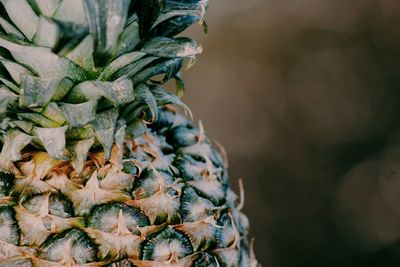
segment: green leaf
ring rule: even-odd
[[[27,134],[31,135],[34,128],[34,124],[32,122],[24,121],[12,121],[11,124],[16,127],[17,127],[23,131]]]
[[[59,30],[56,23],[51,22],[48,18],[42,17],[40,17],[38,27],[37,33],[34,38],[34,43],[40,46],[42,46],[52,48],[56,46],[60,38],[59,35]]]
[[[48,47],[57,53],[59,50],[63,50],[60,54],[68,52],[81,42],[84,37],[87,36],[88,30],[86,25],[81,25],[69,22],[65,22],[59,21],[44,17],[40,17],[37,33],[34,38],[34,43],[40,46]]]
[[[0,81],[9,89],[13,92],[17,94],[21,93],[20,92],[20,88],[12,82],[4,78],[1,78],[0,76]]]
[[[57,128],[61,126],[62,124],[47,118],[40,114],[36,113],[18,113],[18,117],[23,120],[27,120],[32,122],[45,128]]]
[[[82,172],[87,159],[88,154],[90,149],[94,143],[94,138],[89,138],[91,139],[87,139],[74,142],[71,142],[69,147],[68,147],[70,151],[73,155],[72,161],[72,165],[75,170],[79,174]]]
[[[35,71],[41,77],[48,79],[63,79],[64,77],[68,77],[76,81],[84,80],[87,76],[87,72],[67,59],[54,54],[50,48],[33,46],[25,44],[21,44],[4,35],[0,35],[0,46],[8,50],[14,58],[17,61]]]
[[[135,4],[136,6],[136,11],[139,19],[140,31],[140,35],[142,39],[146,36],[148,32],[151,28],[163,9],[163,5],[164,1],[162,0],[137,0]]]
[[[104,68],[100,74],[98,79],[101,80],[107,80],[111,78],[114,73],[131,64],[141,59],[147,54],[143,52],[139,52],[135,51],[135,52],[128,53],[123,55],[119,57],[114,60]]]
[[[84,69],[88,71],[93,71],[94,69],[93,50],[94,52],[93,42],[93,38],[89,35],[83,39],[80,44],[66,54],[65,57],[67,58]]]
[[[22,75],[22,86],[20,96],[20,106],[23,107],[33,108],[36,107],[44,107],[49,103],[53,96],[56,90],[59,83],[57,80],[50,80],[32,76],[30,75]]]
[[[0,114],[2,114],[6,112],[8,107],[10,103],[16,102],[18,98],[18,96],[8,90],[4,88],[0,87]]]
[[[90,122],[94,120],[95,120],[96,116],[97,100],[90,100],[90,101],[78,104],[60,103],[60,106],[66,119],[71,127],[80,127],[84,126]]]
[[[136,119],[129,123],[126,128],[125,130],[127,134],[129,134],[132,138],[136,138],[141,136],[147,132],[147,128],[146,123],[142,120],[143,119],[137,118]]]
[[[33,137],[26,134],[16,129],[13,129],[8,132],[0,156],[0,167],[4,169],[9,169],[10,163],[16,161],[21,160],[21,150],[26,146],[32,141]]]
[[[33,75],[32,74],[32,72],[31,72],[27,69],[21,65],[11,61],[4,59],[0,59],[0,61],[6,69],[10,75],[13,80],[19,85],[21,84],[23,74]]]
[[[117,71],[113,74],[111,75],[110,79],[114,80],[115,79],[120,79],[126,77],[133,77],[149,64],[157,60],[159,58],[157,57],[144,57],[126,66]]]
[[[120,106],[132,102],[134,99],[134,97],[132,81],[129,79],[123,79],[113,82],[91,81],[84,82],[75,86],[67,97],[66,101],[73,103],[80,103],[95,99],[102,97],[109,101],[116,106]]]
[[[109,159],[111,151],[114,141],[114,133],[117,120],[119,114],[117,110],[114,109],[98,114],[96,120],[91,123],[95,133],[97,140],[100,142],[104,149],[106,159]]]
[[[91,125],[86,125],[88,126],[77,128],[70,128],[68,129],[66,134],[67,138],[67,140],[71,140],[80,141],[80,140],[94,138],[95,136],[94,131]]]
[[[191,111],[187,105],[183,103],[181,99],[176,95],[168,92],[161,87],[160,86],[156,86],[152,85],[154,86],[150,86],[151,93],[153,94],[157,102],[158,107],[159,106],[163,106],[171,104],[177,105],[181,107],[192,117],[192,115]]]
[[[124,27],[127,17],[130,1],[131,0],[84,0],[85,8],[89,22],[89,26],[90,32],[94,39],[94,57],[96,66],[104,64],[107,60],[115,55],[118,38]]]
[[[66,21],[78,24],[86,24],[86,18],[84,9],[84,5],[82,0],[62,0],[62,1],[56,12],[53,17],[54,18],[62,21]]]
[[[202,25],[205,30],[206,25],[203,18],[205,14],[208,4],[208,0],[200,0],[198,1],[191,1],[189,4],[188,1],[167,1],[162,12],[154,23],[151,30],[150,35],[153,36],[173,36],[178,34],[184,30],[189,26],[197,22]]]
[[[39,20],[38,16],[36,15],[34,11],[26,0],[0,0],[7,12],[7,13],[11,20],[18,28],[27,38],[28,40],[32,40],[37,31],[37,27]]]
[[[156,37],[148,41],[142,49],[141,51],[145,52],[154,56],[161,57],[169,57],[173,58],[178,57],[186,58],[189,57],[193,57],[198,54],[202,53],[202,47],[198,46],[196,42],[191,39],[187,38],[177,38],[173,39],[165,37]]]
[[[166,82],[172,78],[176,76],[177,72],[178,73],[182,66],[183,59],[179,58],[173,58],[166,60],[150,67],[146,68],[132,78],[133,83],[135,86],[141,83],[147,82],[150,79],[155,76],[162,74],[164,74],[164,78],[160,81],[151,81],[154,83],[162,84]]]
[[[57,102],[62,100],[69,91],[73,88],[74,84],[74,82],[70,79],[66,77],[59,82],[58,86],[53,95],[52,100]]]
[[[56,11],[60,4],[62,0],[27,0],[30,1],[32,5],[37,7],[38,11],[42,14],[48,17],[52,17]]]
[[[119,56],[127,53],[133,51],[135,47],[139,44],[140,40],[139,31],[139,26],[137,21],[132,21],[129,25],[125,27],[125,28],[122,32],[120,38],[117,51],[117,56]]]
[[[6,20],[0,17],[0,24],[3,29],[4,29],[7,34],[15,36],[16,38],[24,40],[25,38],[25,37],[19,30]]]
[[[68,127],[64,126],[65,127],[53,128],[35,128],[35,131],[37,136],[43,145],[46,150],[52,158],[59,159],[63,159],[65,158],[64,153],[64,151],[66,143],[65,133]]]
[[[146,120],[149,122],[153,122],[157,120],[158,113],[156,100],[146,84],[141,84],[135,88],[135,102],[130,105],[123,110],[122,114],[128,123],[134,120],[138,117],[142,117],[145,115],[150,115],[150,118],[140,118]],[[145,113],[148,111],[150,113]]]
[[[181,98],[182,97],[184,96],[185,90],[185,84],[183,79],[180,74],[181,73],[177,73],[174,77],[174,78],[176,82],[176,95]]]
[[[42,110],[41,114],[47,118],[53,120],[58,123],[63,124],[67,121],[66,120],[62,111],[57,104],[58,103],[52,102],[51,102]]]

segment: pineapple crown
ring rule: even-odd
[[[0,117],[2,121],[0,132],[2,146],[0,167],[9,170],[14,162],[22,159],[23,149],[28,146],[47,151],[51,157],[58,159],[71,159],[75,168],[80,169],[91,149],[102,149],[107,159],[116,145],[121,151],[126,136],[134,138],[146,133],[146,124],[156,121],[158,107],[169,104],[176,104],[187,108],[179,98],[184,93],[184,85],[179,72],[186,63],[189,67],[202,48],[191,39],[175,36],[192,24],[198,22],[207,30],[203,18],[207,5],[207,0],[0,0]],[[177,94],[169,93],[159,86],[172,79],[176,80]]]

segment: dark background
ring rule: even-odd
[[[199,27],[192,28],[189,33],[195,36],[205,49],[197,64],[186,73],[187,93],[185,100],[191,107],[197,119],[202,120],[209,135],[218,140],[226,147],[230,160],[230,173],[232,185],[237,189],[237,179],[243,176],[246,193],[246,212],[251,222],[251,236],[255,237],[257,257],[265,267],[308,266],[328,267],[332,266],[366,266],[377,267],[400,266],[400,135],[397,130],[400,120],[400,68],[400,2],[396,0],[211,0],[207,19],[210,29],[208,36],[202,36]]]

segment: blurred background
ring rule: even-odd
[[[246,194],[245,212],[251,221],[251,236],[256,238],[255,248],[258,259],[266,267],[305,266],[309,267],[358,266],[379,267],[400,266],[400,132],[398,128],[400,120],[400,2],[396,0],[306,0],[287,1],[277,0],[212,0],[208,14],[209,34],[204,36],[198,26],[189,30],[206,49],[197,64],[185,74],[188,92],[184,100],[191,106],[196,118],[202,120],[208,134],[222,143],[229,154],[231,183],[237,190],[237,178],[244,178]]]

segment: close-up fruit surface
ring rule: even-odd
[[[171,0],[0,0],[0,115],[1,119],[0,140],[0,266],[199,266],[256,267],[257,263],[248,235],[249,221],[241,211],[243,200],[242,191],[239,198],[229,187],[226,154],[219,144],[206,136],[202,123],[193,123],[190,109],[180,99],[184,91],[184,84],[180,71],[191,66],[202,49],[194,40],[178,35],[190,25],[197,23],[206,31],[207,27],[204,18],[208,5],[206,0],[177,1]],[[176,94],[164,89],[162,85],[171,80],[176,80]]]

